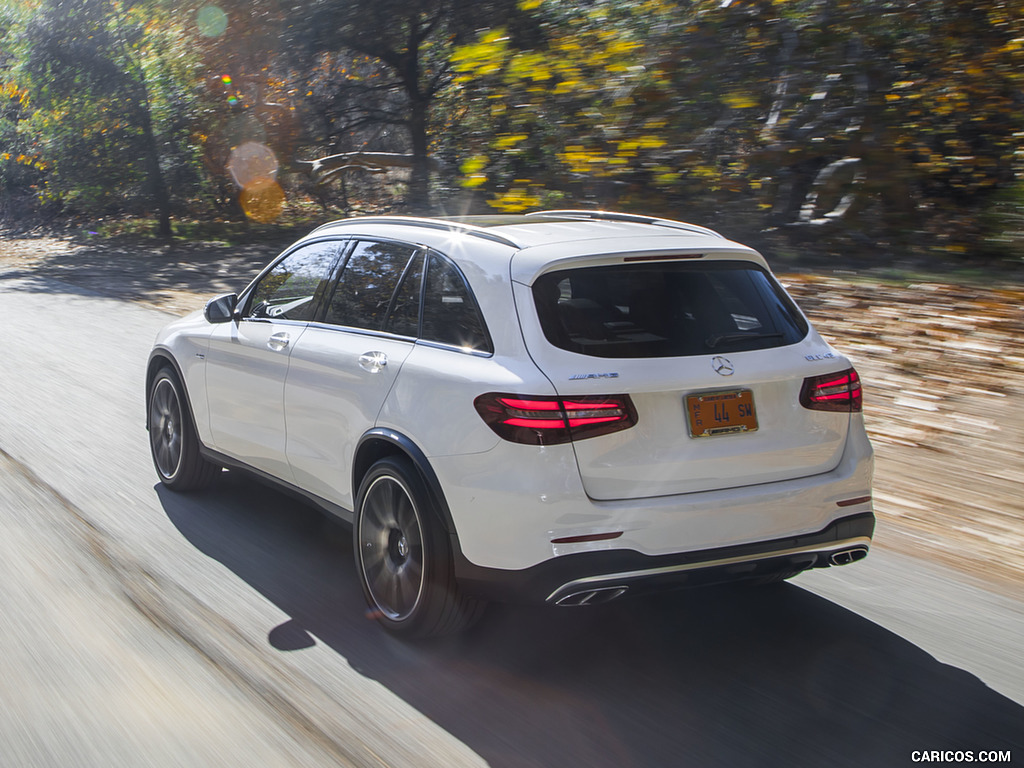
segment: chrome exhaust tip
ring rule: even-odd
[[[858,561],[866,557],[868,553],[867,547],[860,546],[833,552],[829,557],[829,561],[830,565],[838,566],[845,565]]]
[[[620,597],[628,591],[628,587],[622,586],[617,586],[573,592],[557,600],[555,604],[562,606],[578,606],[603,604]]]

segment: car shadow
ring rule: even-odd
[[[184,497],[156,488],[168,518],[194,547],[220,562],[292,618],[267,632],[268,650],[295,651],[321,642],[337,652],[356,670],[383,685],[467,745],[492,766],[814,766],[823,765],[884,766],[910,764],[913,750],[1024,750],[1024,709],[965,671],[941,663],[908,641],[848,610],[792,584],[765,589],[713,588],[626,600],[596,608],[492,606],[480,624],[465,635],[416,644],[395,640],[369,619],[355,575],[347,528],[237,472],[225,472],[209,492]]]

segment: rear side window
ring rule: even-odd
[[[493,349],[478,307],[461,273],[450,261],[433,252],[429,256],[423,302],[421,339],[455,346],[480,352],[492,352]]]
[[[679,357],[770,348],[796,343],[805,336],[809,328],[790,299],[762,268],[746,262],[718,262],[700,263],[667,263],[594,267],[557,271],[542,275],[533,286],[535,304],[546,339],[556,347],[586,355],[605,358],[646,357]]]
[[[385,330],[396,334],[413,337],[418,336],[421,291],[424,257],[422,253],[416,255],[413,261],[407,267],[392,302],[390,312],[385,324]]]
[[[399,281],[415,251],[413,247],[398,243],[362,241],[357,243],[346,263],[328,307],[325,323],[378,331],[383,329],[391,300]]]

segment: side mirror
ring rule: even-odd
[[[238,295],[233,293],[218,296],[208,301],[205,306],[204,315],[207,321],[212,324],[229,322],[234,318],[238,300]]]

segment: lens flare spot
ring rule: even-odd
[[[244,189],[257,181],[264,180],[274,181],[279,166],[276,157],[271,149],[264,144],[250,141],[233,148],[227,166],[228,170],[237,186]]]
[[[251,219],[260,223],[268,223],[274,221],[282,212],[285,201],[285,193],[279,184],[271,179],[260,179],[245,187],[240,193],[239,202],[246,215]]]
[[[209,37],[217,37],[221,35],[225,32],[228,22],[228,16],[222,9],[216,6],[206,6],[199,10],[196,21],[199,32],[204,36]]]
[[[226,85],[230,85],[232,83],[232,79],[230,75],[225,74],[220,77],[222,83]]]

